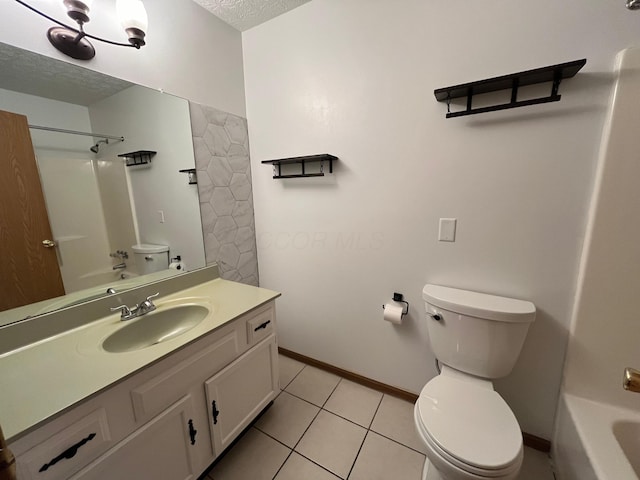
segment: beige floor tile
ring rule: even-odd
[[[348,480],[420,480],[425,456],[415,451],[379,435],[373,432],[369,432],[365,440],[352,472]]]
[[[549,459],[548,454],[539,451],[525,446],[523,464],[517,480],[554,480],[554,475],[553,475]]]
[[[316,406],[289,394],[284,391],[275,399],[274,403],[256,423],[255,427],[288,446],[293,448],[316,416],[320,409]]]
[[[322,410],[313,422],[295,449],[299,453],[334,473],[342,478],[346,478],[355,460],[366,433],[365,429],[326,411]]]
[[[333,391],[340,380],[338,376],[311,366],[306,366],[284,390],[316,405],[322,407]]]
[[[413,411],[414,405],[411,403],[386,394],[385,394],[371,426],[371,430],[425,454],[425,448],[415,429],[414,417]]]
[[[287,458],[290,452],[288,448],[252,427],[242,438],[225,456],[208,475],[210,479],[221,480],[242,480],[246,479],[257,480],[271,480]]]
[[[379,392],[347,380],[343,379],[330,397],[324,407],[327,410],[367,428],[369,427],[383,395]]]
[[[279,381],[280,389],[285,389],[286,387],[305,366],[305,364],[296,360],[290,358],[283,355],[279,355]]]
[[[274,480],[339,480],[339,477],[332,474],[323,468],[317,465],[305,458],[295,452],[293,452],[280,471]]]

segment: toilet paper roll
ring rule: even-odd
[[[178,262],[171,262],[169,266],[170,270],[171,269],[182,271],[186,271],[186,266],[184,262],[180,261]]]
[[[403,307],[393,303],[387,303],[384,308],[384,312],[383,316],[384,320],[390,322],[394,324],[401,324],[402,320],[402,314],[404,309]]]

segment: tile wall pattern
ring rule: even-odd
[[[209,107],[190,102],[190,111],[204,241],[207,266],[213,263],[218,263],[222,278],[257,286],[259,282],[249,148],[247,122],[244,118]]]

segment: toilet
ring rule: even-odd
[[[441,367],[441,373],[424,386],[414,408],[414,418],[417,431],[426,448],[426,457],[422,480],[511,480],[516,479],[523,461],[522,433],[513,413],[505,401],[493,388],[492,379],[503,377],[510,373],[519,355],[530,324],[535,320],[536,307],[530,302],[435,285],[427,284],[423,289],[430,345]]]
[[[136,267],[140,275],[143,275],[160,271],[165,270],[169,268],[169,245],[149,244],[137,244],[132,246]]]

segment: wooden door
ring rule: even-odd
[[[65,294],[55,248],[46,248],[43,244],[43,240],[53,240],[26,116],[0,111],[0,311],[56,297]]]

